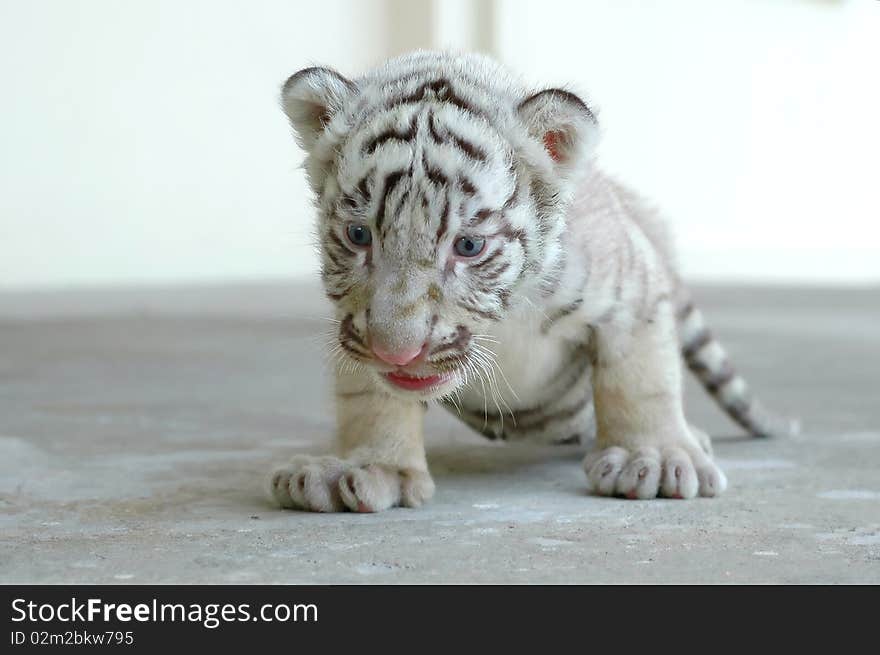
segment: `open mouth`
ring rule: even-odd
[[[392,385],[402,389],[414,391],[423,390],[439,386],[449,381],[453,377],[453,373],[443,373],[434,375],[427,377],[417,377],[409,376],[399,372],[390,372],[383,375]]]

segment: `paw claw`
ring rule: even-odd
[[[723,473],[706,454],[702,446],[682,438],[682,444],[659,450],[655,448],[641,448],[631,452],[619,447],[613,447],[591,453],[584,460],[584,468],[588,481],[588,491],[603,496],[615,495],[631,499],[648,499],[660,496],[669,498],[686,499],[699,495],[709,497],[720,495],[726,489],[727,481]]]
[[[417,506],[432,496],[434,491],[434,484],[427,471],[406,469],[402,470],[379,465],[355,466],[349,462],[333,457],[317,457],[304,456],[293,459],[288,465],[273,472],[269,480],[270,496],[283,507],[320,512],[333,512],[347,510],[361,512],[376,512],[396,505]]]

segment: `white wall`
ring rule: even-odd
[[[299,165],[301,158],[276,100],[282,81],[298,68],[320,61],[350,72],[364,69],[384,59],[387,18],[382,0],[323,0],[319,3],[279,1],[105,0],[19,0],[0,3],[0,73],[3,100],[0,115],[0,285],[6,288],[248,278],[309,274],[317,264],[311,245],[311,209]]]
[[[850,2],[774,0],[561,1],[500,0],[496,12],[500,55],[529,78],[584,90],[597,105],[605,132],[601,159],[608,168],[649,195],[664,210],[676,229],[684,272],[697,279],[848,281],[880,280],[880,58],[880,1],[854,0]]]
[[[880,194],[877,190],[880,96],[872,76],[880,59],[880,3],[667,0],[663,2],[464,0],[324,0],[320,3],[230,0],[7,0],[0,5],[0,288],[240,279],[313,275],[316,260],[311,245],[311,211],[297,151],[276,102],[278,86],[294,69],[324,62],[354,75],[401,49],[438,44],[494,49],[529,79],[587,90],[599,107],[606,134],[602,155],[607,165],[661,203],[678,230],[685,269],[697,278],[861,281],[880,278]]]

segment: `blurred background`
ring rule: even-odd
[[[0,111],[0,290],[18,290],[314,278],[317,262],[311,238],[312,212],[298,152],[277,102],[278,87],[294,70],[320,62],[354,77],[390,56],[420,47],[480,50],[497,56],[536,86],[563,85],[585,95],[597,109],[605,134],[600,156],[603,166],[643,192],[664,210],[676,229],[684,273],[694,281],[862,285],[880,282],[880,126],[880,87],[876,80],[880,51],[880,3],[869,0],[667,0],[663,2],[607,0],[417,0],[324,0],[320,2],[201,0],[1,0],[0,5],[0,74],[4,83]]]
[[[377,583],[473,582],[880,583],[880,329],[880,3],[873,0],[320,0],[0,0],[0,583]],[[324,63],[354,77],[387,58],[419,47],[487,51],[521,73],[534,87],[565,86],[589,99],[605,132],[599,161],[662,208],[677,233],[683,267],[699,304],[756,393],[770,410],[802,419],[805,434],[793,439],[750,440],[720,413],[690,377],[685,389],[688,418],[709,432],[732,487],[719,502],[617,505],[586,497],[576,446],[560,449],[499,448],[440,411],[429,412],[425,431],[439,495],[418,513],[313,520],[269,506],[260,489],[272,464],[296,454],[326,452],[334,429],[330,310],[318,287],[312,208],[298,150],[277,100],[282,81],[301,67]]]

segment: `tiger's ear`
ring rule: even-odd
[[[281,96],[281,104],[293,128],[299,143],[308,153],[333,116],[343,105],[347,98],[358,92],[355,84],[332,69],[316,67],[301,70],[289,77],[283,86]]]
[[[585,102],[573,93],[560,89],[548,89],[539,92],[523,100],[518,107],[518,113],[525,124],[530,136],[542,143],[546,152],[563,174],[571,174],[577,172],[592,155],[598,141],[599,133],[598,124],[592,111]]]

